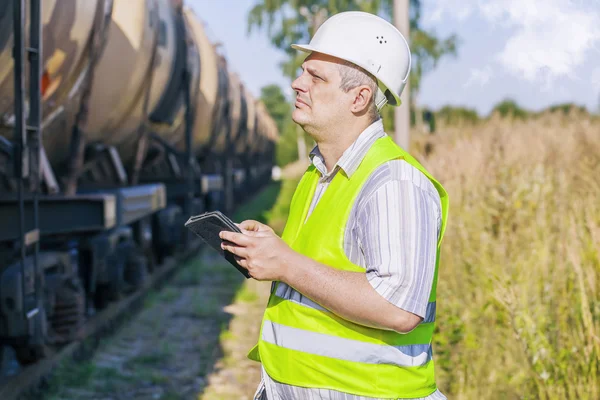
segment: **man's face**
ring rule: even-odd
[[[292,87],[297,93],[294,109],[292,115],[293,120],[303,128],[307,133],[319,136],[327,131],[328,127],[334,125],[348,113],[348,108],[351,103],[350,96],[339,88],[341,80],[336,57],[313,52],[306,59],[302,65],[303,70],[299,77],[292,83]]]

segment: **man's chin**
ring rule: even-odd
[[[301,110],[297,109],[292,112],[292,119],[294,122],[302,127],[308,123],[308,118]]]

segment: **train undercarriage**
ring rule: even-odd
[[[93,140],[85,122],[96,110],[92,108],[94,67],[105,47],[110,46],[110,17],[114,21],[119,7],[127,6],[126,0],[97,1],[96,26],[106,30],[103,41],[90,33],[91,56],[76,78],[85,84],[78,86],[79,93],[68,101],[79,105],[69,115],[68,108],[49,109],[44,96],[47,59],[42,56],[45,30],[42,0],[10,0],[11,7],[0,11],[0,21],[12,20],[12,47],[14,56],[12,110],[3,116],[0,144],[0,379],[8,379],[22,366],[46,357],[58,346],[78,340],[87,319],[140,287],[166,259],[200,244],[183,226],[189,216],[216,209],[228,213],[270,181],[273,162],[275,134],[263,132],[271,121],[259,117],[252,100],[239,89],[231,90],[232,81],[225,76],[222,57],[214,59],[220,64],[208,126],[203,125],[207,112],[199,111],[202,74],[190,59],[194,53],[175,41],[191,32],[180,2],[168,0],[139,0],[162,18],[161,9],[172,13],[175,53],[184,51],[170,62],[171,76],[163,86],[162,100],[151,109],[149,103],[153,86],[148,85],[136,101],[142,105],[143,117],[131,130],[127,147],[113,140]],[[155,49],[151,58],[155,60],[163,26],[155,21]],[[181,125],[164,134],[164,126],[179,119]],[[66,146],[53,147],[54,137],[60,137]],[[56,124],[56,112],[64,113],[63,123]],[[8,33],[0,31],[0,44]],[[47,129],[49,133],[49,145],[45,146]],[[205,131],[200,141],[198,131]]]

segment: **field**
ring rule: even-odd
[[[413,152],[450,192],[450,216],[443,247],[438,290],[437,330],[434,340],[437,380],[442,391],[451,399],[600,399],[599,357],[600,353],[600,200],[600,122],[584,117],[555,114],[525,121],[494,118],[482,124],[439,128],[435,135],[414,135]],[[236,316],[224,343],[227,365],[209,381],[214,382],[205,399],[220,398],[215,393],[232,387],[225,378],[244,357],[246,348],[254,343],[251,332],[258,332],[259,321]],[[275,206],[265,217],[281,229],[291,194],[296,179],[287,179]],[[258,316],[264,308],[266,295],[260,291],[255,301],[244,302],[244,314]],[[256,382],[239,383],[250,397]]]
[[[566,116],[561,113],[526,121],[493,119],[483,125],[442,128],[438,134],[419,141],[418,149],[427,141],[434,148],[423,163],[443,183],[450,194],[450,216],[443,247],[438,290],[438,324],[434,350],[438,380],[442,390],[455,399],[600,399],[600,301],[600,122],[576,115]]]

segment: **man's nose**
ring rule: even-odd
[[[303,79],[304,73],[300,75],[292,82],[291,87],[296,91],[306,92],[307,90],[307,86]]]

